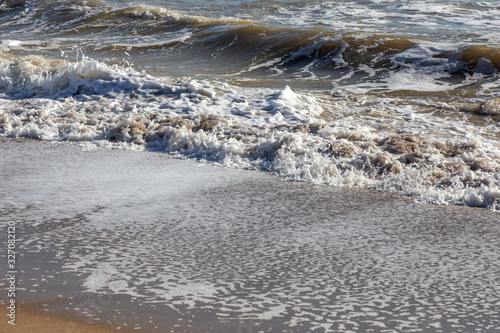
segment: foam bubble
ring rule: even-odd
[[[461,118],[433,116],[428,110],[438,110],[438,105],[409,103],[403,100],[344,94],[340,99],[323,93],[314,94],[296,91],[287,86],[280,90],[242,88],[215,81],[161,78],[137,72],[130,68],[111,66],[86,57],[75,63],[55,62],[42,58],[24,57],[13,59],[3,59],[0,82],[4,88],[0,113],[1,134],[5,136],[34,138],[44,140],[65,140],[86,142],[101,146],[116,146],[140,149],[160,150],[193,158],[203,159],[233,167],[263,169],[291,179],[340,186],[370,187],[413,195],[421,200],[443,204],[463,204],[497,209],[499,205],[498,193],[500,186],[500,149],[498,140],[493,134],[497,128],[494,123],[485,122],[479,127]],[[497,100],[493,98],[484,102],[480,112],[495,115]]]

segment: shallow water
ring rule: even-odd
[[[0,133],[4,136],[79,141],[94,145],[163,151],[211,161],[233,167],[262,169],[293,179],[339,186],[373,188],[401,192],[426,202],[500,208],[500,95],[498,70],[500,65],[499,5],[494,1],[239,1],[151,2],[107,1],[57,1],[53,2],[17,0],[4,2],[0,7]]]
[[[260,172],[226,169],[171,158],[161,153],[95,149],[83,152],[77,146],[27,141],[23,142],[0,142],[0,174],[5,181],[0,189],[0,221],[15,220],[18,240],[18,302],[26,306],[37,304],[43,315],[62,315],[79,320],[150,332],[343,332],[350,331],[393,332],[497,332],[500,328],[498,271],[500,267],[500,226],[496,220],[498,213],[465,207],[422,205],[395,194],[358,189],[345,189],[288,181]]]

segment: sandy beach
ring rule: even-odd
[[[423,205],[400,195],[367,190],[329,187],[289,181],[256,171],[228,169],[191,160],[175,159],[163,153],[97,149],[78,145],[22,140],[1,139],[0,144],[0,206],[2,258],[7,256],[7,224],[14,221],[16,228],[16,326],[9,325],[5,313],[0,324],[0,332],[110,332],[114,331],[175,332],[496,332],[500,329],[498,273],[500,269],[500,227],[498,213],[469,207]],[[12,298],[7,294],[8,282],[2,278],[0,299],[4,308]]]
[[[15,326],[9,324],[5,321],[0,322],[0,332],[37,332],[41,333],[58,332],[78,332],[83,333],[92,332],[101,333],[116,332],[117,330],[111,326],[107,327],[95,324],[90,324],[80,321],[73,321],[65,316],[44,315],[31,312],[24,308],[19,308],[22,313]]]

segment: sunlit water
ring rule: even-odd
[[[5,1],[0,7],[0,131],[3,136],[86,142],[91,145],[157,150],[210,161],[232,167],[262,169],[293,179],[336,186],[367,187],[403,193],[427,202],[476,206],[498,209],[500,197],[500,95],[498,70],[500,66],[500,8],[495,1],[270,1],[158,1],[144,2],[112,1],[21,1]]]

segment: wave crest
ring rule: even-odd
[[[138,149],[160,150],[193,158],[199,158],[233,167],[258,168],[292,179],[338,186],[359,186],[400,192],[431,202],[443,204],[461,204],[500,209],[500,147],[497,141],[479,133],[456,136],[457,131],[467,131],[470,126],[457,120],[424,117],[409,110],[398,114],[399,105],[390,112],[364,113],[366,100],[355,101],[355,96],[348,97],[352,101],[294,91],[289,87],[279,90],[238,88],[221,82],[203,82],[186,79],[174,80],[153,77],[128,68],[109,66],[86,57],[75,63],[57,63],[38,57],[25,57],[18,59],[2,59],[1,83],[9,90],[0,97],[0,135],[5,136],[52,140],[67,140],[91,143],[102,146],[119,146]],[[498,102],[492,99],[483,106],[494,110]]]

